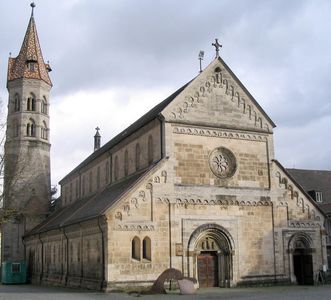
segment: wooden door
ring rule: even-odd
[[[202,253],[198,256],[197,260],[198,268],[198,278],[200,287],[213,287],[218,286],[218,263],[217,254],[212,252],[207,252],[209,253]]]

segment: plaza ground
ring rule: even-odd
[[[150,300],[159,299],[205,299],[247,299],[251,300],[255,299],[272,300],[285,300],[289,299],[294,300],[304,300],[311,299],[322,300],[331,299],[331,285],[315,286],[285,286],[265,287],[243,288],[234,288],[228,289],[220,288],[202,289],[198,290],[196,295],[181,295],[177,294],[157,295],[140,295],[134,293],[130,295],[125,293],[104,293],[74,289],[47,287],[31,285],[0,285],[0,300],[79,300],[83,300],[92,299],[103,300],[107,299],[112,300],[132,299],[137,298]]]

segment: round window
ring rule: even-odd
[[[214,149],[211,153],[209,157],[209,162],[210,168],[214,175],[218,177],[223,179],[232,177],[234,174],[237,168],[236,161],[234,154],[228,149],[223,147],[219,147],[219,148]]]

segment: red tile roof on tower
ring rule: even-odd
[[[45,81],[47,84],[52,85],[48,72],[52,70],[49,65],[45,64],[40,46],[36,27],[33,15],[32,13],[22,45],[19,54],[16,58],[9,58],[8,67],[8,73],[7,80],[8,82],[17,79],[21,78],[38,79]],[[30,66],[31,62],[34,66]]]

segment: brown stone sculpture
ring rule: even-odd
[[[151,290],[152,293],[165,294],[166,294],[166,289],[165,291],[164,285],[165,281],[170,280],[179,280],[183,279],[183,275],[182,275],[181,271],[178,270],[173,268],[168,268],[170,269],[167,269],[157,278],[152,287]]]

